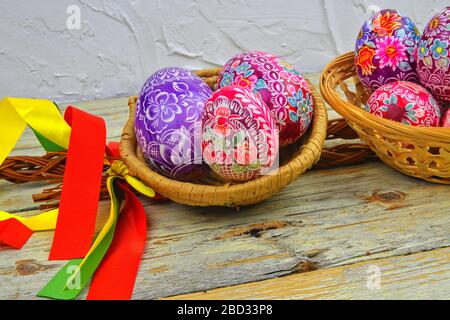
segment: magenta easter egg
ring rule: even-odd
[[[146,160],[151,167],[160,173],[168,177],[179,180],[189,180],[196,170],[200,168],[202,163],[201,144],[201,116],[204,105],[213,92],[198,76],[183,68],[164,68],[151,75],[144,85],[137,100],[135,118],[135,128],[137,140]]]
[[[436,99],[443,101],[443,104],[449,104],[450,102],[450,39],[450,6],[443,11],[435,15],[429,22],[426,27],[419,43],[417,54],[417,72],[419,76],[421,84],[431,91]]]
[[[274,165],[277,158],[278,148],[278,132],[275,121],[270,111],[260,97],[248,89],[238,86],[226,86],[213,93],[212,97],[208,101],[205,106],[202,117],[202,131],[203,137],[202,148],[204,161],[211,167],[216,174],[226,181],[235,182],[247,181],[269,172]]]
[[[311,122],[313,114],[313,101],[311,92],[306,81],[290,64],[276,56],[260,51],[239,54],[226,63],[221,72],[218,81],[218,87],[222,88],[229,85],[238,85],[249,89],[260,97],[270,110],[276,122],[277,127],[279,130],[280,146],[285,146],[298,140],[307,130]]]
[[[411,82],[401,81],[395,81],[381,87],[372,94],[367,103],[366,110],[372,114],[408,125],[417,126],[436,127],[440,125],[441,115],[441,110],[438,104],[434,98],[426,89],[419,85]]]
[[[418,78],[416,72],[416,62],[415,53],[420,35],[416,25],[407,17],[402,15],[395,10],[386,9],[376,13],[371,18],[364,22],[357,39],[355,50],[355,66],[359,77],[364,85],[371,90],[375,90],[383,85],[396,80],[400,80],[418,82]]]

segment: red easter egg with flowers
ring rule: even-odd
[[[278,131],[271,112],[259,96],[248,89],[238,86],[228,86],[215,91],[205,105],[202,116],[202,149],[204,161],[211,167],[216,174],[226,181],[235,182],[242,182],[250,180],[268,172],[273,166],[277,158],[278,150]]]
[[[396,81],[385,85],[376,90],[370,97],[366,106],[366,110],[371,113],[378,116],[412,126],[417,126],[436,127],[440,125],[441,115],[441,110],[438,104],[434,98],[426,89],[419,85],[411,82],[403,81]]]
[[[250,89],[253,93],[258,95],[267,106],[271,112],[276,122],[277,127],[280,132],[280,146],[285,146],[298,140],[306,132],[312,121],[313,111],[313,100],[311,92],[307,83],[300,73],[295,70],[290,64],[274,55],[263,52],[257,51],[239,54],[226,63],[221,72],[218,81],[218,88],[222,88],[230,85],[236,85]]]

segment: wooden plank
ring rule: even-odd
[[[168,299],[186,300],[229,299],[362,299],[427,299],[446,300],[450,299],[450,248],[446,248],[417,254],[364,262],[338,267],[262,281],[218,289],[206,292],[202,292],[172,297]]]
[[[148,242],[138,277],[133,298],[149,299],[205,290],[307,271],[351,264],[367,260],[384,258],[408,254],[450,246],[448,207],[450,203],[447,186],[435,185],[405,176],[379,163],[374,163],[331,170],[310,171],[274,198],[260,204],[237,211],[229,208],[193,208],[170,203],[152,204],[150,200],[144,200],[149,219]],[[47,261],[48,251],[51,245],[52,233],[47,232],[35,235],[21,251],[2,250],[0,262],[0,282],[2,286],[0,298],[13,298],[17,296],[30,299],[55,273],[61,264]],[[16,269],[35,269],[34,264],[40,265],[32,276],[20,275]],[[105,216],[109,207],[105,202],[101,207],[101,216]]]

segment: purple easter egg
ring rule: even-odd
[[[417,57],[417,71],[421,84],[431,91],[435,98],[441,101],[443,106],[450,105],[450,7],[448,7],[434,16],[427,25],[418,46]]]
[[[205,103],[212,94],[211,90],[204,81],[186,69],[181,68],[169,67],[160,70],[150,76],[142,88],[136,105],[135,128],[137,140],[146,160],[151,168],[168,177],[179,180],[190,180],[195,173],[201,170],[202,159],[201,142],[201,116]]]
[[[416,62],[415,53],[420,36],[420,34],[415,24],[407,17],[402,15],[395,10],[386,9],[377,13],[364,23],[359,33],[355,47],[355,65],[359,77],[364,85],[371,90],[375,90],[387,83],[399,80],[414,82],[418,83],[418,77],[416,71]]]

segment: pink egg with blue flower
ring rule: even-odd
[[[291,65],[285,61],[274,55],[263,52],[257,51],[239,54],[226,63],[221,72],[218,81],[218,88],[223,88],[230,85],[237,85],[249,89],[260,97],[270,110],[276,122],[277,127],[280,132],[280,146],[285,146],[298,140],[308,129],[312,120],[314,104],[311,92],[308,84],[298,71]]]
[[[403,81],[395,81],[378,88],[371,96],[368,101],[366,107],[366,111],[383,118],[389,119],[406,125],[415,126],[436,127],[440,126],[441,116],[441,108],[432,95],[423,87],[415,83]]]
[[[365,21],[359,33],[355,47],[355,66],[359,77],[364,86],[373,91],[390,82],[398,80],[418,82],[418,78],[416,72],[416,58],[415,54],[420,36],[418,29],[411,19],[401,14],[396,10],[386,9],[376,13],[369,19]]]
[[[272,114],[260,97],[247,88],[234,85],[224,87],[216,91],[206,103],[202,116],[202,149],[204,161],[212,168],[214,172],[224,180],[230,182],[242,182],[250,180],[269,172],[277,159],[278,149],[278,131]]]
[[[419,76],[421,84],[431,91],[435,98],[446,104],[450,104],[450,7],[447,7],[441,12],[437,14],[430,20],[425,29],[422,37],[419,43],[417,54],[417,72]]]

